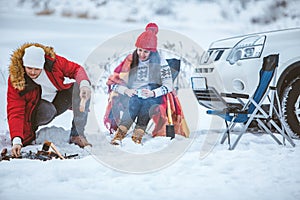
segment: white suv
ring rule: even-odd
[[[294,136],[300,136],[300,46],[300,28],[289,29],[266,32],[252,34],[229,38],[216,41],[211,44],[209,48],[201,58],[200,65],[196,67],[192,77],[204,77],[205,83],[192,83],[193,90],[200,104],[210,109],[220,108],[222,106],[215,98],[214,94],[227,93],[242,93],[252,95],[255,90],[259,80],[259,71],[262,66],[263,58],[271,54],[279,54],[279,62],[277,71],[276,84],[280,98],[282,102],[282,109],[284,112],[284,116],[288,126],[295,134]],[[201,91],[196,84],[205,84],[207,89]]]

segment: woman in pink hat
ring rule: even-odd
[[[162,103],[162,96],[172,91],[173,89],[171,70],[166,60],[162,58],[157,51],[157,40],[158,26],[154,23],[149,23],[146,27],[144,32],[139,35],[135,44],[136,48],[132,54],[128,55],[122,63],[114,70],[114,74],[109,77],[107,84],[109,86],[110,98],[104,119],[104,123],[108,127],[110,131],[117,129],[113,139],[111,140],[111,144],[118,144],[126,135],[133,122],[137,122],[131,138],[135,143],[140,144],[146,128],[156,107]],[[123,113],[121,119],[119,114],[121,109]]]

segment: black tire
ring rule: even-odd
[[[287,122],[287,125],[293,133],[291,133],[293,137],[298,138],[300,138],[300,112],[299,114],[300,108],[299,102],[300,90],[300,78],[296,78],[285,88],[283,97],[282,102],[282,109],[283,107],[285,121]],[[298,110],[298,115],[297,113]]]

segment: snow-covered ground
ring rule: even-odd
[[[103,91],[95,90],[87,130],[88,137],[94,146],[90,149],[81,149],[77,146],[68,144],[68,139],[72,116],[71,111],[63,114],[47,126],[41,127],[38,132],[37,144],[23,148],[24,151],[41,149],[43,141],[47,139],[55,144],[62,153],[71,154],[78,153],[80,159],[42,161],[30,160],[0,161],[0,200],[53,198],[66,199],[195,199],[281,199],[290,200],[299,199],[300,166],[299,140],[295,140],[296,147],[277,145],[268,135],[255,133],[246,133],[234,151],[227,151],[227,144],[219,145],[221,123],[220,119],[208,117],[203,108],[198,105],[189,89],[180,89],[179,95],[192,136],[186,139],[178,136],[174,139],[145,137],[143,145],[134,145],[129,136],[125,138],[121,147],[109,146],[110,137],[102,124],[103,113],[107,98]],[[247,10],[238,15],[229,10],[240,8],[238,3],[229,5],[195,1],[169,1],[173,14],[163,16],[148,12],[154,7],[158,11],[159,4],[153,7],[151,3],[141,4],[145,1],[137,1],[134,5],[129,1],[110,1],[98,10],[88,5],[84,7],[76,1],[69,1],[69,11],[77,11],[81,8],[88,9],[97,19],[62,18],[59,11],[66,10],[60,3],[57,12],[51,16],[35,16],[28,3],[22,7],[15,7],[15,1],[0,0],[0,65],[1,69],[0,86],[0,149],[6,147],[10,150],[9,134],[6,118],[6,82],[10,53],[25,42],[37,42],[54,47],[57,53],[83,65],[94,50],[110,39],[126,32],[138,29],[142,30],[149,21],[155,21],[162,30],[170,30],[186,36],[205,50],[212,41],[222,38],[251,32],[299,26],[299,18],[281,18],[274,22],[262,25],[258,24],[254,25],[249,22],[250,16],[257,16],[271,1],[260,1],[255,5],[249,5]],[[295,13],[294,8],[300,4],[293,0],[292,6],[286,8],[286,13]],[[134,8],[141,8],[140,12],[133,12]],[[164,8],[168,8],[167,4],[163,3]],[[66,1],[50,1],[56,3]]]

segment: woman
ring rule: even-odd
[[[165,59],[161,58],[157,51],[157,40],[158,26],[154,23],[149,23],[146,27],[144,32],[138,37],[135,44],[136,49],[132,54],[128,55],[122,63],[115,69],[114,74],[109,77],[107,84],[112,92],[110,96],[119,95],[123,95],[123,99],[125,99],[126,103],[122,100],[120,105],[125,106],[123,114],[118,124],[118,128],[113,139],[112,139],[111,144],[118,144],[126,135],[133,122],[136,120],[136,125],[132,135],[132,139],[135,143],[140,144],[146,128],[156,106],[161,104],[162,100],[162,96],[172,91],[173,87],[171,70]],[[120,107],[114,105],[113,111],[116,107],[119,111],[111,113],[119,113]]]

